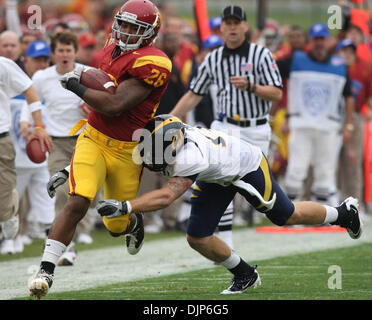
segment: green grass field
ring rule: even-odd
[[[329,250],[295,255],[260,261],[258,269],[262,280],[262,285],[254,290],[248,290],[245,294],[225,296],[218,294],[230,284],[231,276],[224,268],[217,266],[206,269],[131,282],[119,283],[78,291],[63,292],[57,293],[50,292],[44,299],[49,300],[251,300],[368,300],[372,299],[372,244],[368,243],[346,248]],[[330,289],[328,285],[329,279],[333,274],[328,272],[328,268],[333,265],[339,266],[342,274],[341,279],[341,289]],[[28,296],[21,299],[30,299]]]

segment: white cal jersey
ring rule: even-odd
[[[259,147],[254,146],[242,140],[238,137],[229,135],[223,132],[204,128],[196,128],[187,126],[185,130],[185,138],[187,142],[177,155],[174,164],[166,166],[165,175],[168,177],[184,177],[197,175],[197,180],[212,183],[216,183],[226,186],[241,178],[250,172],[258,170],[263,154]]]

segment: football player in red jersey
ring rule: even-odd
[[[132,151],[138,142],[131,140],[135,130],[143,128],[155,113],[169,80],[172,64],[166,54],[152,46],[160,28],[161,18],[159,11],[153,3],[147,0],[130,0],[123,5],[115,16],[110,40],[104,49],[104,54],[100,68],[112,77],[118,85],[114,94],[88,88],[80,83],[80,77],[83,69],[65,74],[60,80],[62,86],[78,95],[93,108],[89,115],[86,126],[76,142],[75,150],[70,166],[69,178],[70,196],[63,210],[56,218],[49,232],[39,272],[29,284],[30,294],[40,298],[47,293],[52,284],[54,276],[54,268],[59,257],[71,241],[77,224],[84,216],[97,191],[103,186],[105,199],[129,200],[136,197],[139,185],[142,166],[133,162]],[[126,245],[130,254],[135,254],[140,250],[144,235],[142,213],[129,216],[110,219],[103,218],[103,222],[112,236],[125,235]],[[85,122],[79,121],[69,134],[74,134],[84,126]],[[59,179],[67,179],[68,173],[63,171],[56,173]]]

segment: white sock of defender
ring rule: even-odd
[[[326,216],[324,222],[325,223],[331,223],[336,221],[338,217],[338,212],[336,208],[327,205],[323,205],[326,209]]]
[[[44,252],[42,257],[42,261],[45,262],[49,262],[55,265],[57,265],[58,260],[63,253],[65,252],[66,248],[66,246],[62,243],[58,241],[50,239],[47,239],[46,242]]]
[[[232,269],[236,267],[240,262],[241,258],[235,252],[231,251],[231,254],[229,258],[219,264],[221,265],[228,269]]]

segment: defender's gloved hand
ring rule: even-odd
[[[120,202],[116,200],[111,199],[109,200],[99,201],[99,203],[96,208],[98,212],[102,217],[105,216],[108,218],[113,218],[122,216],[130,213],[131,211],[131,207],[129,202],[127,201]]]

